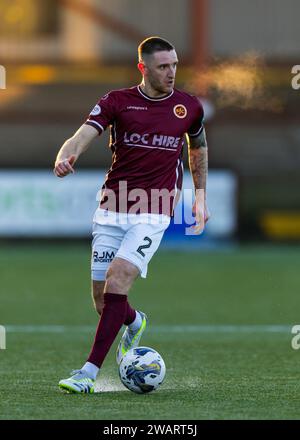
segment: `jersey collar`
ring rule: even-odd
[[[173,95],[174,91],[174,89],[167,95],[163,97],[160,97],[156,98],[150,97],[142,91],[141,87],[138,84],[137,88],[138,92],[146,99],[150,100],[151,101],[161,101],[165,100],[169,98]]]

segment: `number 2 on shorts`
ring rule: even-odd
[[[143,249],[147,249],[151,246],[152,242],[152,241],[149,237],[145,236],[143,240],[149,243],[147,244],[145,244],[138,247],[137,252],[141,254],[144,258],[145,257],[145,253],[141,250]]]

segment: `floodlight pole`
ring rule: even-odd
[[[208,36],[209,28],[209,0],[190,0],[191,28],[191,62],[193,66],[197,69],[202,69],[207,67],[208,60],[208,56],[209,48],[208,50],[209,34]]]

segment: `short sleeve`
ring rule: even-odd
[[[194,109],[195,116],[191,126],[190,127],[187,133],[191,137],[195,137],[199,135],[202,131],[203,129],[203,125],[204,113],[202,105],[200,101],[197,97],[193,97],[195,100],[195,111]]]
[[[88,116],[87,121],[86,119],[85,124],[90,125],[97,129],[100,135],[109,125],[113,123],[115,116],[115,106],[114,97],[112,93],[108,93],[101,98],[97,103]]]

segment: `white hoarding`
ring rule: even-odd
[[[103,183],[105,175],[105,171],[79,171],[62,179],[56,178],[51,171],[19,171],[0,171],[0,236],[42,236],[46,237],[57,236],[89,236],[91,232],[91,226],[93,214],[97,206],[96,196]],[[218,171],[210,170],[208,181],[208,201],[212,216],[207,225],[206,233],[213,236],[226,237],[233,234],[236,229],[236,200],[237,182],[235,176],[227,171]],[[191,207],[191,190],[187,194],[183,193],[180,205],[176,209],[175,220],[183,216],[178,214],[183,204],[189,211]],[[184,189],[193,189],[191,176],[187,171],[184,178]]]

